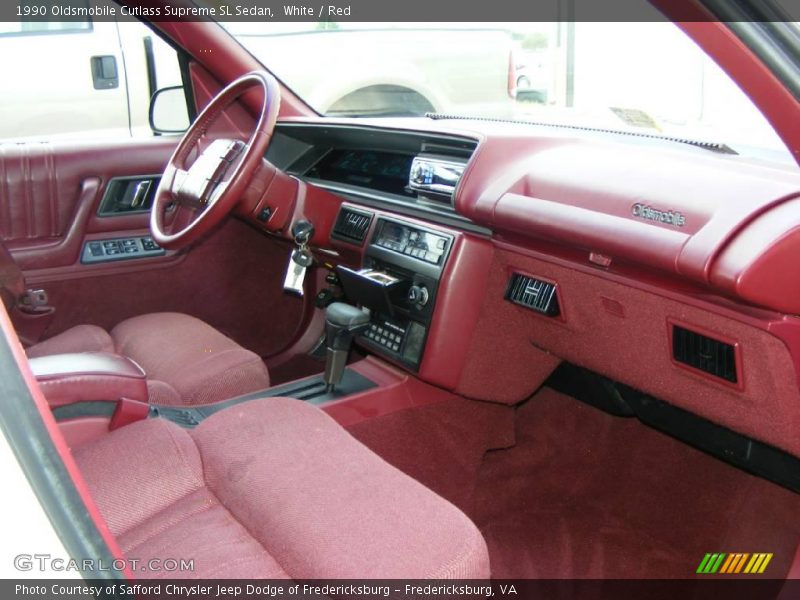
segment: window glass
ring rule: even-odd
[[[0,61],[0,80],[5,82],[0,100],[0,140],[30,140],[72,138],[111,138],[152,136],[148,117],[151,94],[157,89],[182,84],[177,52],[140,22],[26,22],[18,23],[3,23],[0,32],[0,56],[22,58]],[[155,89],[151,89],[151,68],[156,82]],[[152,62],[148,61],[146,48],[151,48]]]
[[[794,164],[782,141],[740,88],[674,23],[660,22],[494,23],[223,23],[226,28],[257,58],[320,113],[328,115],[367,116],[419,115],[430,112],[539,121],[672,136],[727,144],[738,152]]]

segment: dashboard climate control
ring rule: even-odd
[[[432,321],[438,287],[447,258],[455,240],[454,236],[445,230],[428,228],[421,225],[383,217],[378,217],[360,269],[354,270],[342,265],[337,265],[336,274],[347,301],[369,309],[371,317],[370,327],[358,335],[358,340],[362,345],[414,371],[419,369],[424,352],[427,335]]]

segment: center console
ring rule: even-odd
[[[74,448],[83,443],[96,439],[121,426],[147,418],[149,413],[147,380],[145,373],[138,364],[123,356],[105,352],[83,352],[43,356],[29,359],[30,368],[69,446]]]
[[[340,266],[336,269],[347,300],[368,308],[371,314],[369,326],[359,334],[358,339],[364,346],[414,371],[418,370],[421,363],[442,272],[453,245],[453,235],[393,218],[379,217],[366,251],[362,270],[355,270]]]

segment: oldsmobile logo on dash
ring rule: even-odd
[[[654,208],[641,203],[637,203],[632,206],[632,213],[635,217],[677,227],[683,227],[686,222],[686,217],[680,212],[670,210],[666,211]]]

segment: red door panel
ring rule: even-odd
[[[289,249],[233,217],[192,248],[160,257],[117,261],[89,265],[80,263],[84,242],[148,234],[149,213],[99,217],[97,212],[108,182],[116,177],[153,175],[162,171],[177,142],[175,137],[156,137],[151,139],[102,142],[67,142],[0,145],[0,236],[25,274],[28,288],[44,288],[55,311],[38,319],[18,314],[15,324],[28,342],[44,339],[78,324],[91,323],[109,329],[126,318],[150,312],[175,311],[195,315],[264,357],[282,351],[298,336],[310,301],[283,294],[282,283]]]
[[[124,140],[117,142],[74,142],[11,144],[0,145],[0,236],[23,269],[69,266],[78,260],[82,239],[88,231],[119,231],[147,227],[147,215],[141,215],[97,218],[96,212],[108,181],[113,177],[161,173],[176,143],[176,138],[158,137],[139,140]]]
[[[234,217],[230,217],[214,232],[172,260],[134,268],[135,261],[115,263],[101,275],[90,269],[27,272],[28,284],[45,289],[56,311],[45,338],[81,323],[90,323],[109,329],[126,318],[152,312],[171,311],[182,312],[200,318],[260,356],[268,356],[284,350],[297,337],[306,307],[313,306],[314,294],[308,294],[305,299],[283,293],[282,285],[290,248],[279,243]]]

